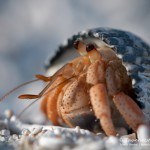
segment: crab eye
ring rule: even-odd
[[[81,54],[79,55],[83,56],[87,54],[86,48],[86,44],[85,44],[81,41],[80,40],[76,40],[74,43],[74,48],[78,50],[77,51]]]
[[[93,50],[94,48],[95,50],[95,45],[93,44],[88,44],[86,47],[86,51],[88,52]]]
[[[80,42],[81,41],[77,40],[73,43],[74,47],[74,48],[78,49],[78,47]]]

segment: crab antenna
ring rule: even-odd
[[[44,89],[37,95],[29,94],[24,94],[17,97],[20,99],[38,99],[42,97],[44,95],[48,93],[49,92],[46,92],[51,85],[55,80],[51,81],[53,82],[48,83]],[[70,79],[74,77],[75,76],[73,76],[69,78],[57,85],[55,87],[50,90],[51,91],[57,87],[58,86],[62,84]]]
[[[49,82],[50,81],[46,86],[38,95],[26,94],[21,95],[17,98],[24,99],[36,99],[42,97],[40,96],[44,96],[43,95],[49,88],[59,75],[63,75],[61,73],[68,64],[65,65],[54,74],[53,76],[47,77],[45,78],[48,78]],[[42,79],[40,78],[44,78],[42,77],[44,76],[40,75],[35,76],[40,80]]]
[[[38,99],[35,100],[27,106],[19,113],[17,118],[20,118],[26,110],[32,106],[35,102],[37,102]]]
[[[58,86],[62,84],[75,77],[77,76],[73,76],[69,78],[60,83],[51,89],[52,90],[46,91],[46,89],[43,93],[43,91],[39,94],[43,96],[44,96],[48,94],[49,92],[53,90]]]
[[[39,81],[39,79],[34,79],[36,80],[29,81],[22,84],[14,88],[7,93],[3,96],[0,98],[0,103],[2,101],[12,93],[18,89],[24,86],[34,82]]]
[[[20,118],[27,109],[30,108],[33,104],[36,103],[39,99],[41,95],[45,95],[48,94],[48,92],[45,92],[45,89],[44,92],[43,91],[41,92],[42,94],[39,94],[40,96],[37,95],[38,98],[34,100],[32,103],[29,104],[28,106],[27,106],[19,113],[18,118]],[[49,92],[53,90],[58,86],[64,83],[70,79],[71,79],[76,76],[73,76],[69,78],[54,87]],[[45,92],[45,93],[44,92]],[[32,96],[32,95],[31,95]],[[34,96],[34,95],[33,95]],[[36,95],[35,96],[36,96]],[[22,98],[23,98],[23,97]]]

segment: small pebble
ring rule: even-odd
[[[144,125],[140,125],[137,131],[138,142],[142,145],[150,145],[150,128],[148,126]]]
[[[6,140],[6,138],[2,136],[0,136],[0,142],[5,142]]]
[[[133,134],[125,135],[124,135],[119,138],[127,138],[133,140],[137,139],[136,136],[136,134],[135,133],[131,133]]]
[[[128,137],[124,136],[123,136],[118,140],[120,141],[120,145],[126,146],[130,145],[129,144],[130,139]]]
[[[107,146],[115,146],[119,144],[119,141],[117,137],[113,136],[109,136],[106,140],[105,143],[107,148]]]
[[[73,138],[73,134],[70,132],[66,132],[65,134],[66,138],[68,138],[72,139]]]
[[[137,130],[137,135],[138,139],[146,139],[150,138],[150,128],[148,126],[144,125],[140,125],[138,129]]]
[[[54,128],[52,127],[49,128],[50,131],[54,131]]]
[[[83,135],[87,134],[86,133],[84,129],[80,129],[80,133]]]
[[[13,122],[17,121],[17,120],[16,116],[12,116],[10,119],[12,123]]]
[[[91,135],[92,134],[89,130],[85,130],[85,134],[87,135]]]
[[[38,127],[36,128],[35,128],[32,130],[30,135],[33,135],[34,136],[38,134],[42,131],[43,127]]]
[[[30,130],[26,129],[23,129],[21,133],[23,134],[21,135],[28,136],[29,136],[30,132],[31,134]]]
[[[138,139],[136,138],[136,134],[135,133],[131,133],[133,134],[125,135],[120,137],[120,143],[122,143],[124,145],[139,145]]]
[[[0,135],[4,136],[5,137],[11,136],[10,135],[10,131],[5,129],[0,131]]]
[[[14,141],[18,140],[19,136],[18,138],[18,135],[14,134],[12,136],[13,140],[16,140]]]
[[[78,126],[76,126],[75,129],[76,133],[82,133],[80,131],[80,127]]]
[[[14,142],[14,140],[12,136],[10,136],[8,140],[10,142]]]
[[[50,137],[41,137],[41,139],[40,137],[38,141],[39,145],[40,146],[44,149],[55,150],[60,150],[63,146],[67,144],[67,141],[64,140],[59,138],[56,138],[52,137],[54,138]]]
[[[7,119],[9,119],[13,116],[13,112],[10,110],[5,110],[4,115],[5,115]]]
[[[105,137],[107,137],[102,133],[97,133],[96,136],[102,139]]]
[[[47,130],[43,135],[45,136],[56,137],[56,136],[53,131],[49,130]]]
[[[61,136],[61,129],[57,128],[59,129],[56,129],[54,130],[54,134],[58,135],[56,136]]]

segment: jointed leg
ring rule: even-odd
[[[90,89],[90,95],[91,101],[95,115],[96,115],[97,119],[100,119],[100,124],[107,135],[116,135],[117,133],[114,127],[111,117],[110,106],[108,98],[108,95],[105,84],[98,84],[94,86]]]
[[[36,78],[45,82],[47,82],[51,81],[52,77],[51,76],[47,77],[42,75],[37,74],[39,75],[35,75]]]
[[[63,81],[66,81],[66,79],[61,76],[59,76],[55,81],[50,88],[48,92],[48,94],[47,94],[43,97],[43,101],[41,107],[41,108],[45,113],[46,111],[46,114],[49,119],[50,120],[51,120],[54,125],[59,125],[59,120],[58,122],[59,117],[57,109],[57,101],[59,93],[63,90],[62,89],[67,83]]]
[[[121,92],[117,94],[116,94],[113,99],[114,102],[119,111],[130,127],[135,131],[136,131],[139,125],[142,124],[146,124],[146,120],[144,115],[141,110],[138,106],[134,101],[134,100],[127,95],[122,92]]]

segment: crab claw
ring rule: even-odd
[[[135,104],[134,100],[122,92],[119,92],[121,93],[116,94],[113,99],[114,102],[117,108],[125,120],[131,128],[135,131],[137,131],[137,129],[139,126],[139,125],[143,124],[147,124],[146,118],[145,117],[143,113],[136,103]]]

